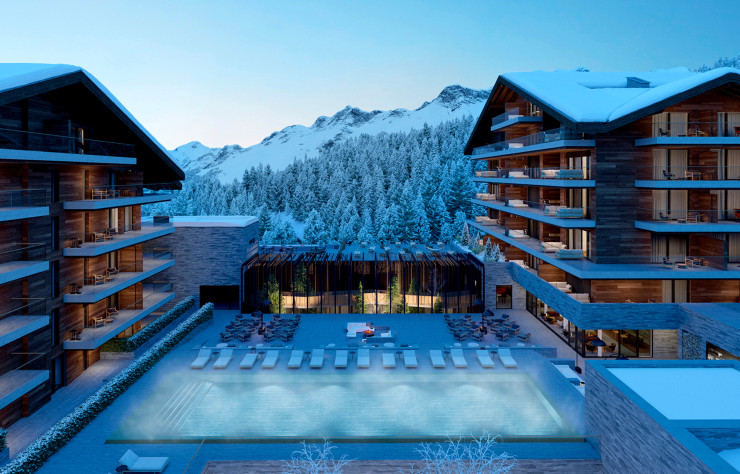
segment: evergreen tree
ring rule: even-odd
[[[364,296],[364,292],[362,282],[360,282],[358,288],[353,297],[354,308],[354,312],[357,313],[364,314],[366,311]]]
[[[403,233],[401,220],[399,207],[396,204],[392,204],[388,209],[388,217],[387,222],[389,241],[393,242],[402,240],[403,236]]]
[[[491,262],[495,261],[494,258],[493,251],[493,247],[491,243],[491,239],[487,239],[486,241],[484,253],[483,258],[484,262]]]
[[[494,262],[497,262],[501,261],[501,255],[500,248],[498,244],[495,244],[493,247],[492,254],[492,258]]]
[[[445,222],[442,226],[440,232],[439,240],[443,242],[443,243],[447,243],[452,242],[455,238],[455,234],[454,230],[452,226],[449,222]]]
[[[259,226],[260,238],[264,237],[264,234],[272,229],[272,222],[271,215],[266,205],[263,205],[260,210],[259,216],[258,218],[259,222]]]
[[[398,277],[394,275],[391,279],[391,281],[388,287],[388,313],[402,312],[404,311],[398,311],[398,306],[401,305],[400,292]],[[402,307],[399,309],[403,309]]]
[[[279,288],[279,284],[273,274],[270,274],[269,278],[265,285],[264,291],[264,295],[266,299],[270,301],[268,311],[271,313],[281,313],[283,307],[282,303],[282,299]]]
[[[318,211],[312,210],[308,216],[304,230],[303,237],[303,242],[309,244],[324,244],[328,239],[326,228],[322,219]]]
[[[411,232],[409,237],[421,243],[428,243],[431,237],[431,231],[426,212],[424,208],[423,202],[421,194],[418,194],[412,208],[412,223]]]
[[[467,222],[464,222],[462,229],[462,232],[460,238],[460,243],[464,246],[470,247],[471,243],[471,237],[468,226]]]
[[[442,241],[442,229],[449,224],[450,217],[445,204],[441,197],[439,195],[435,195],[431,201],[428,214],[430,227],[431,227],[431,241]]]

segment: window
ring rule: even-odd
[[[496,309],[508,309],[512,308],[512,285],[507,285],[502,286],[496,285]]]

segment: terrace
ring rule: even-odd
[[[472,154],[472,159],[477,160],[503,156],[530,154],[538,154],[544,151],[563,148],[578,149],[587,149],[595,146],[595,141],[584,134],[558,128],[534,134],[502,141],[488,145],[474,148]]]
[[[637,170],[637,178],[634,185],[639,188],[660,189],[740,189],[740,166],[707,165],[707,161],[712,162],[708,159],[701,161],[690,156],[688,162],[683,164],[678,164],[644,167]]]
[[[49,372],[46,368],[46,358],[45,354],[28,353],[19,353],[6,354],[4,362],[7,366],[14,367],[0,376],[0,409],[4,408],[19,398],[47,381],[49,377]]]
[[[46,315],[46,298],[10,298],[3,303],[9,306],[13,305],[16,308],[6,311],[0,315],[0,347],[19,339],[49,324],[49,316]]]
[[[675,121],[673,122],[653,122],[652,137],[635,140],[635,147],[665,147],[740,146],[740,122],[699,122]]]
[[[47,216],[49,212],[48,202],[45,189],[16,189],[14,190],[4,190],[0,191],[0,222],[22,219],[27,219],[36,217]]]
[[[63,252],[64,256],[73,257],[94,257],[127,247],[145,242],[173,233],[175,229],[173,224],[169,222],[146,222],[118,228],[102,228],[97,231],[85,233],[78,236],[67,239]]]
[[[127,206],[148,204],[171,200],[174,195],[167,193],[160,193],[144,192],[144,185],[102,185],[98,186],[81,187],[73,190],[64,198],[64,210],[96,210]],[[147,184],[146,187],[150,189],[165,185]]]
[[[500,131],[506,129],[516,128],[518,126],[525,126],[542,123],[542,116],[541,111],[539,108],[532,106],[525,109],[525,107],[515,107],[507,105],[505,112],[493,118],[492,121],[491,131]]]
[[[721,211],[709,209],[657,209],[637,209],[637,219],[635,223],[635,228],[662,233],[729,233],[740,232],[740,210],[726,211]]]
[[[28,277],[48,270],[49,263],[46,259],[46,245],[39,243],[12,243],[0,247],[0,284],[4,284],[16,280]]]
[[[570,207],[561,205],[557,202],[536,202],[519,199],[514,199],[487,193],[478,193],[472,202],[481,206],[538,221],[563,228],[574,228],[583,229],[595,227],[595,222],[592,218],[593,208],[589,207]]]
[[[595,180],[590,179],[591,173],[591,168],[561,168],[557,167],[533,168],[511,168],[494,170],[476,171],[473,180],[477,182],[499,184],[513,184],[527,186],[543,186],[573,188],[590,188],[595,187]]]

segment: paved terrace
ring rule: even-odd
[[[54,473],[113,472],[121,455],[130,448],[142,456],[167,456],[171,458],[166,472],[201,473],[209,460],[276,460],[289,458],[296,445],[291,443],[229,444],[209,443],[199,444],[105,444],[106,440],[126,417],[166,379],[175,372],[192,372],[189,366],[201,345],[214,346],[219,342],[219,333],[236,312],[217,310],[215,320],[178,346],[54,456],[38,473]],[[396,345],[407,344],[418,346],[419,371],[431,370],[428,352],[429,347],[441,349],[455,342],[440,314],[410,315],[304,315],[294,338],[288,345],[307,351],[328,344],[345,345],[346,337],[343,330],[347,322],[364,321],[390,326],[397,335]],[[583,397],[573,386],[562,377],[552,365],[532,350],[516,346],[511,350],[519,365],[519,369],[505,369],[496,357],[496,371],[526,370],[547,394],[549,398],[579,430],[583,428]],[[586,443],[506,443],[501,448],[522,459],[598,459],[597,453]],[[398,443],[341,443],[337,455],[346,454],[352,458],[370,460],[377,459],[414,460],[416,444]],[[534,344],[555,342],[559,357],[572,352],[553,334],[526,313],[513,310],[495,310],[496,315],[506,312],[521,325],[525,332],[532,328]],[[246,349],[236,350],[234,359],[224,373],[247,377],[261,369],[261,359],[252,371],[239,369],[238,364]],[[465,370],[476,372],[483,371],[472,353],[466,350],[469,369],[455,369],[448,360],[446,371]],[[380,361],[382,349],[371,351],[371,371],[381,372],[385,371]],[[287,372],[288,350],[282,350],[275,372]],[[329,349],[322,371],[337,371],[333,367],[333,353]],[[355,361],[350,359],[348,371],[357,370]],[[407,370],[400,360],[396,371]],[[203,371],[214,371],[212,361]],[[300,371],[311,371],[305,361]],[[539,326],[540,331],[535,334],[533,330]],[[26,423],[33,423],[33,415]]]

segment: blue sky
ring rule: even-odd
[[[445,85],[456,84],[476,88],[490,88],[500,72],[583,67],[595,70],[645,70],[677,66],[695,67],[720,57],[740,55],[740,2],[736,1],[496,1],[262,1],[31,1],[3,5],[3,27],[0,31],[0,61],[62,63],[81,65],[101,80],[166,147],[173,148],[194,139],[213,147],[236,143],[246,146],[256,143],[271,132],[295,123],[309,125],[320,115],[331,115],[348,104],[365,109],[415,108],[436,96]]]

